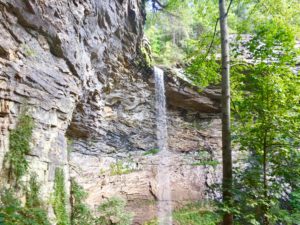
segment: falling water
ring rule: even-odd
[[[169,168],[170,164],[169,160],[168,141],[167,125],[166,108],[166,103],[164,81],[164,74],[162,70],[154,66],[155,85],[156,107],[156,115],[157,133],[158,147],[160,151],[159,154],[159,159],[157,179],[158,187],[158,213],[159,225],[172,225],[172,211],[170,181],[170,177]]]

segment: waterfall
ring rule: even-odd
[[[160,151],[159,154],[159,162],[157,170],[158,196],[158,215],[159,225],[172,225],[172,210],[170,178],[169,166],[170,166],[169,158],[168,143],[167,121],[166,108],[166,103],[164,81],[164,73],[160,68],[154,67],[155,86],[156,108],[156,115],[157,135],[158,147]]]

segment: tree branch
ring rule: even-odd
[[[157,11],[162,11],[173,17],[179,18],[178,17],[178,16],[166,10],[166,9],[168,6],[168,4],[163,4],[158,0],[151,0],[152,2],[152,8]]]
[[[156,5],[156,4],[161,8],[165,8],[169,5],[165,5],[160,2],[161,1],[156,0],[152,0],[152,5],[155,9]]]
[[[218,23],[220,19],[220,17],[218,17],[215,24],[213,36],[212,40],[207,51],[205,59],[206,58],[207,58],[210,52],[213,45],[217,30]],[[230,0],[230,2],[227,8],[226,14],[223,16],[225,17],[227,16],[231,7],[233,0]]]
[[[212,40],[207,51],[205,58],[207,58],[210,52],[213,45],[216,34],[216,32],[219,20],[221,19],[219,18],[217,18],[214,29],[214,31],[213,35]]]
[[[164,5],[166,4],[162,4],[159,0],[151,0],[152,4],[152,8],[155,10],[160,11],[164,9],[168,6],[168,4]]]

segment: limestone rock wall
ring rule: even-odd
[[[128,207],[136,213],[135,222],[139,224],[155,215],[156,185],[155,180],[157,159],[155,155],[144,154],[156,148],[156,136],[154,86],[151,74],[140,68],[141,61],[138,50],[141,43],[144,14],[141,0],[46,0],[0,0],[0,160],[0,184],[6,183],[3,159],[8,150],[9,132],[14,128],[21,110],[26,107],[35,121],[35,125],[31,142],[31,153],[27,156],[30,163],[30,170],[37,173],[42,185],[43,198],[47,199],[52,191],[55,167],[64,167],[67,182],[73,176],[89,193],[88,203],[92,206],[99,204],[103,199],[115,195],[120,195],[128,199]],[[172,191],[174,198],[174,206],[184,202],[203,198],[210,184],[218,179],[219,166],[195,165],[199,160],[198,149],[208,152],[210,157],[218,159],[220,146],[219,91],[216,87],[209,89],[200,94],[192,87],[183,81],[170,75],[166,78],[169,125],[169,146],[172,152]]]
[[[55,167],[63,167],[68,180],[69,169],[66,132],[75,130],[76,136],[83,134],[87,137],[98,129],[97,122],[105,110],[103,100],[103,94],[114,88],[116,77],[130,77],[129,69],[135,57],[142,33],[143,16],[141,2],[137,0],[114,1],[106,0],[75,1],[64,0],[60,1],[50,0],[0,0],[0,90],[1,106],[0,120],[1,124],[0,155],[0,167],[3,168],[3,159],[8,149],[8,143],[9,131],[14,128],[20,111],[26,106],[30,115],[34,118],[35,124],[31,146],[32,150],[28,158],[31,170],[37,172],[43,184],[43,193],[46,199],[52,191]],[[5,175],[1,169],[1,183],[5,183]],[[123,75],[126,71],[128,75]],[[80,120],[77,124],[76,119]]]
[[[91,137],[74,138],[71,145],[70,164],[71,176],[75,178],[90,194],[87,200],[92,207],[96,207],[104,199],[114,196],[120,196],[127,199],[129,209],[135,213],[135,224],[141,224],[145,221],[152,219],[156,216],[157,184],[156,179],[157,173],[158,155],[150,153],[157,148],[156,139],[155,105],[153,79],[149,77],[145,80],[138,78],[133,83],[127,82],[105,96],[104,114],[97,121],[99,128]],[[197,201],[208,197],[211,185],[219,181],[221,168],[220,162],[221,134],[221,123],[218,115],[220,94],[218,89],[211,88],[206,90],[201,95],[188,84],[181,80],[174,81],[175,78],[168,75],[165,80],[167,92],[169,146],[171,162],[171,174],[173,206],[178,207],[191,201]],[[206,153],[209,157],[201,158],[202,153]],[[208,164],[213,161],[218,163],[214,166]],[[181,98],[174,98],[174,94],[182,96]]]

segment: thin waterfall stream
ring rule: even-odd
[[[157,144],[160,151],[159,154],[159,161],[157,170],[158,198],[158,215],[159,225],[172,225],[172,201],[170,179],[170,170],[169,172],[170,162],[168,144],[167,119],[166,108],[166,102],[164,80],[164,72],[160,68],[154,67],[155,88],[156,106],[156,113],[157,135]]]

